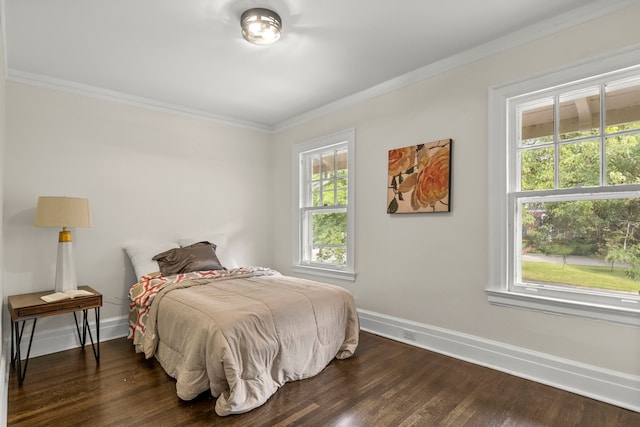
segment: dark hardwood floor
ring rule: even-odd
[[[31,359],[23,387],[18,387],[15,370],[11,370],[8,398],[8,426],[15,426],[244,426],[546,426],[640,426],[640,414],[600,402],[363,332],[359,348],[353,357],[343,361],[335,360],[315,378],[286,384],[262,406],[246,414],[219,418],[214,411],[215,399],[206,393],[189,402],[182,401],[175,395],[175,383],[154,360],[146,360],[134,352],[130,340],[118,339],[101,343],[101,363],[97,367],[91,348],[76,349]]]

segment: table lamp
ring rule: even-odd
[[[38,198],[35,220],[35,226],[50,227],[62,227],[59,236],[57,255],[55,283],[55,291],[60,292],[77,289],[77,283],[75,265],[73,254],[71,232],[67,227],[91,227],[91,222],[89,204],[89,200],[85,198],[59,197],[52,197],[46,196]]]

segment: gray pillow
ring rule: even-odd
[[[196,271],[213,270],[223,270],[225,269],[221,264],[215,252],[216,246],[206,241],[202,241],[185,247],[171,249],[154,256],[152,260],[157,261],[163,276],[168,276]]]

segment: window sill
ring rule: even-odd
[[[355,281],[356,277],[356,273],[343,270],[335,270],[331,269],[308,266],[300,265],[295,265],[292,267],[292,271],[297,273],[306,274],[325,277],[328,278],[344,280],[351,281]]]
[[[527,295],[499,290],[495,290],[487,289],[488,299],[491,304],[502,306],[526,309],[548,313],[580,317],[606,321],[626,325],[640,327],[640,310],[631,308],[627,309],[611,306],[582,303],[555,298]]]

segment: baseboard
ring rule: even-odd
[[[35,357],[67,350],[74,348],[80,347],[80,343],[76,329],[75,323],[71,322],[69,326],[62,328],[49,330],[39,331],[37,325],[36,327],[31,350],[30,357]],[[101,319],[100,324],[100,341],[102,342],[117,338],[125,337],[128,333],[128,318],[125,316],[106,319]],[[31,329],[31,322],[28,320],[23,333],[23,337],[21,345],[21,358],[26,357]],[[95,322],[89,321],[90,327],[95,340]],[[89,336],[87,340],[89,343]]]
[[[467,334],[358,309],[361,329],[381,336],[517,376],[635,411],[640,413],[640,377],[581,363]]]

